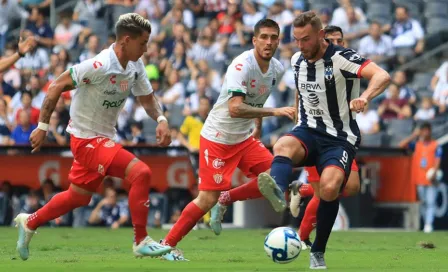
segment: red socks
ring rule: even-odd
[[[250,199],[255,199],[263,197],[258,187],[258,179],[256,178],[243,185],[225,192],[222,192],[219,198],[218,202],[222,205],[228,206],[234,202],[238,201],[242,201]]]
[[[165,239],[164,244],[175,247],[180,240],[190,232],[192,228],[196,225],[197,221],[203,217],[206,213],[197,206],[194,202],[190,202],[184,209],[180,217],[171,230],[170,230]]]
[[[317,220],[316,218],[317,210],[319,205],[320,199],[314,196],[313,197],[308,204],[306,208],[304,216],[300,226],[299,233],[300,239],[303,241],[309,239],[309,236],[313,229],[315,228]]]
[[[311,184],[309,184],[305,183],[301,185],[299,189],[299,194],[300,192],[301,197],[309,197],[314,195],[314,190]]]
[[[130,184],[130,187],[128,201],[134,232],[135,243],[138,245],[147,235],[146,227],[149,210],[149,187],[151,176],[151,171],[145,163],[138,161],[132,168],[126,179],[127,179]]]
[[[27,223],[27,227],[32,230],[36,229],[40,226],[71,211],[76,208],[88,205],[91,199],[91,195],[80,194],[72,189],[70,186],[69,189],[63,192],[57,194],[43,207],[34,213],[28,218]]]

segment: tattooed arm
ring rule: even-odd
[[[32,148],[33,148],[32,153],[38,151],[44,142],[47,132],[46,130],[40,127],[42,123],[44,126],[49,124],[50,117],[53,112],[62,92],[74,89],[75,87],[69,72],[70,71],[66,71],[58,77],[50,86],[40,111],[39,126],[31,133],[30,140]]]
[[[156,129],[156,134],[157,144],[163,147],[168,146],[171,142],[171,133],[166,118],[164,118],[162,110],[153,92],[148,95],[138,96],[138,100],[147,113],[151,118],[159,123]],[[163,117],[162,119],[159,120],[159,117]]]
[[[254,118],[255,126],[254,130],[252,134],[256,139],[261,139],[262,129],[262,118],[260,117],[261,118]]]

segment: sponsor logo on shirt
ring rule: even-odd
[[[235,68],[237,71],[241,71],[243,66],[243,64],[237,64],[236,66],[235,64]]]
[[[104,100],[102,106],[105,107],[107,108],[105,109],[120,107],[125,100],[126,99],[120,99],[122,100],[114,101]]]
[[[108,95],[114,95],[118,92],[115,90],[110,90],[112,91],[107,90],[103,92],[105,93],[103,94]]]
[[[322,90],[321,85],[320,87],[319,83],[300,83],[300,87],[301,89],[316,90]]]
[[[243,102],[246,104],[253,107],[258,108],[263,108],[264,104],[262,103],[258,103],[257,105],[257,103]]]

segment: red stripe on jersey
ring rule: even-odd
[[[365,67],[372,61],[369,59],[367,60],[362,64],[357,73],[357,77],[360,78],[361,78],[361,73],[364,68]]]

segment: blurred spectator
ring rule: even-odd
[[[105,29],[105,21],[106,7],[103,0],[78,0],[78,1],[74,9],[73,15],[72,17],[73,21],[79,23],[81,26],[89,28],[99,39],[102,45],[106,42],[108,32]]]
[[[5,145],[9,144],[11,132],[10,132],[13,127],[13,122],[11,122],[7,112],[7,104],[5,100],[1,99],[0,100],[0,145]]]
[[[225,11],[227,8],[228,2],[236,2],[236,0],[223,1],[221,0],[199,0],[199,5],[203,5],[206,17],[211,18],[215,18],[221,11]]]
[[[90,33],[90,29],[84,28],[79,24],[73,22],[71,16],[68,14],[61,14],[61,19],[60,23],[56,27],[54,32],[55,42],[55,46],[65,48],[66,50],[70,50],[74,48],[78,44],[84,44],[84,40]]]
[[[4,75],[1,71],[0,74],[0,96],[4,98],[5,99],[9,100],[15,95],[16,91],[13,87],[4,80]],[[8,97],[5,97],[6,96]]]
[[[57,52],[60,64],[59,62],[59,64],[64,66],[66,68],[64,69],[69,69],[74,64],[67,49],[63,48],[59,48],[54,51]]]
[[[218,22],[219,22],[219,26],[218,30],[219,34],[224,35],[231,37],[236,31],[236,25],[241,23],[242,15],[242,13],[240,12],[238,4],[234,2],[229,2],[227,10],[225,11],[220,12],[217,16]]]
[[[193,29],[195,25],[195,19],[193,15],[193,12],[186,7],[184,3],[184,0],[173,0],[172,3],[172,10],[178,10],[182,11],[182,21],[189,29]]]
[[[27,8],[32,8],[34,7],[43,8],[47,10],[49,10],[50,5],[52,2],[52,0],[21,0],[19,1],[21,5]],[[47,13],[46,15],[48,15]]]
[[[99,47],[99,41],[98,36],[94,35],[90,35],[88,39],[87,45],[81,54],[79,58],[80,63],[81,62],[85,60],[90,59],[94,57],[100,52]]]
[[[431,87],[434,92],[433,97],[433,101],[435,105],[439,108],[439,112],[443,113],[446,111],[446,107],[448,104],[448,61],[445,61],[438,69],[433,77],[431,81]]]
[[[104,199],[102,199],[92,212],[88,220],[89,224],[96,225],[101,225],[109,227],[113,229],[117,229],[123,225],[128,221],[129,217],[129,212],[127,206],[123,203],[117,203],[117,195],[116,191],[112,188],[105,188],[105,194]]]
[[[367,22],[360,20],[360,16],[356,14],[354,7],[347,7],[346,11],[348,18],[348,24],[344,26],[341,26],[342,30],[343,30],[344,36],[348,43],[348,47],[353,48],[357,50],[359,47],[359,42],[362,37],[368,34],[369,30],[369,26],[368,26]]]
[[[383,120],[390,119],[403,119],[411,117],[412,113],[411,108],[406,99],[399,99],[399,89],[397,85],[391,84],[389,87],[390,98],[386,98],[381,104],[378,109],[378,114]]]
[[[335,25],[341,27],[345,32],[345,29],[348,29],[349,21],[348,16],[347,9],[350,8],[354,9],[355,14],[357,18],[360,23],[363,23],[367,21],[366,17],[363,11],[360,7],[356,6],[353,6],[352,1],[348,0],[338,0],[340,6],[333,11],[332,19],[331,21],[331,25]]]
[[[26,197],[24,205],[21,212],[31,214],[35,212],[42,207],[41,202],[41,200],[38,193],[32,189]]]
[[[413,105],[416,101],[416,96],[414,90],[407,85],[407,77],[405,72],[403,71],[396,71],[393,76],[392,81],[392,82],[398,86],[399,90],[399,98],[407,100],[409,104]],[[390,92],[387,88],[386,92],[386,97],[389,98],[391,97]]]
[[[24,111],[27,112],[30,117],[30,121],[31,125],[37,125],[39,121],[39,118],[40,110],[32,106],[31,101],[32,103],[32,94],[29,92],[25,91],[21,93],[21,102],[22,106],[17,110],[16,115],[16,123],[19,123],[21,113]]]
[[[192,78],[195,78],[201,74],[206,76],[208,82],[216,94],[219,95],[220,91],[221,91],[222,79],[220,74],[216,70],[211,68],[209,64],[206,60],[200,60],[197,64],[197,65],[193,67],[194,68],[190,70],[192,74]],[[215,95],[213,95],[214,99]]]
[[[34,49],[27,53],[15,63],[15,67],[20,70],[23,75],[28,70],[36,73],[40,71],[41,70],[47,70],[49,67],[49,58],[48,54],[46,50],[40,47],[35,47]]]
[[[285,10],[285,5],[283,1],[276,1],[270,8],[267,17],[277,22],[280,28],[281,32],[282,34],[282,32],[285,27],[285,26],[290,25],[292,24],[294,20],[294,16],[292,12],[290,10],[286,9]]]
[[[420,107],[415,114],[414,117],[415,120],[429,120],[434,119],[436,113],[434,107],[433,109],[431,98],[429,97],[424,97],[421,102],[421,106]]]
[[[364,109],[364,111],[360,113],[356,114],[356,120],[359,128],[362,134],[367,135],[378,133],[380,131],[379,118],[378,114],[375,110],[369,109],[369,108],[368,104]]]
[[[45,204],[49,202],[52,197],[56,194],[56,188],[54,184],[53,180],[49,179],[45,179],[42,183],[41,188],[42,200],[43,204]]]
[[[369,30],[369,34],[361,39],[359,45],[358,53],[370,59],[384,68],[388,68],[388,66],[384,63],[390,60],[395,56],[395,51],[392,43],[392,39],[389,35],[382,34],[382,27],[380,23],[375,21],[370,24]]]
[[[4,71],[3,80],[9,84],[14,88],[17,90],[21,87],[22,81],[20,70],[15,67],[16,66],[10,66],[8,70]],[[12,43],[8,43],[5,48],[5,52],[4,56],[5,58],[9,58],[16,54],[16,47],[17,46]]]
[[[186,100],[184,106],[184,115],[193,115],[198,113],[200,105],[200,98],[204,97],[210,100],[213,98],[213,91],[209,84],[206,75],[200,75],[194,80],[190,80],[189,85],[188,83],[187,89],[190,94]]]
[[[172,70],[167,79],[167,88],[163,95],[161,102],[163,103],[165,107],[169,110],[171,109],[173,105],[180,106],[184,105],[185,97],[185,90],[184,86],[179,80],[179,76],[178,71],[174,70]]]
[[[32,107],[37,108],[35,109],[40,109],[42,105],[45,98],[45,93],[41,90],[41,86],[39,77],[35,75],[33,75],[30,79],[25,91],[19,92],[16,93],[12,99],[9,105],[9,107],[13,109],[15,113],[19,108],[23,107],[22,100],[22,94],[25,92],[29,92],[31,96],[32,101],[31,103]]]
[[[13,217],[13,197],[12,186],[10,182],[8,181],[3,181],[0,185],[0,226],[6,226],[10,225]]]
[[[21,111],[21,112],[19,116],[19,121],[16,127],[11,134],[10,145],[30,145],[29,139],[32,131],[36,128],[36,126],[31,124],[30,121],[30,116],[28,112],[26,111]]]
[[[135,146],[139,144],[145,144],[146,142],[145,135],[143,135],[143,126],[142,122],[133,122],[130,124],[131,136],[131,140],[126,140],[122,141],[122,144],[128,146]]]
[[[58,112],[54,111],[50,117],[49,126],[47,134],[46,141],[47,143],[56,144],[61,146],[65,146],[67,144],[68,140],[68,136],[66,131],[66,127],[62,124],[60,123],[59,116]]]
[[[53,47],[54,41],[54,34],[52,29],[50,25],[46,22],[43,8],[33,7],[31,11],[31,14],[27,23],[26,27],[26,31],[28,35],[34,35],[39,45],[49,48]]]
[[[194,64],[201,60],[206,60],[210,64],[216,64],[221,63],[225,60],[225,56],[224,52],[226,48],[224,42],[216,42],[214,39],[214,34],[209,27],[205,27],[200,34],[197,42],[193,46],[187,53],[187,63],[190,69]]]
[[[188,49],[191,45],[189,34],[185,27],[182,23],[175,23],[177,24],[170,25],[171,31],[168,32],[169,27],[156,38],[162,43],[162,47],[160,51],[163,56],[169,57],[173,54],[174,48],[177,43],[181,42],[185,44]]]
[[[24,19],[28,18],[28,14],[23,8],[19,6],[17,0],[0,0],[0,55],[2,55],[7,41],[10,22],[17,19]]]
[[[177,42],[174,48],[174,52],[173,53],[169,59],[164,59],[160,65],[162,67],[166,67],[165,70],[165,74],[170,74],[171,70],[177,70],[180,74],[181,77],[185,77],[188,73],[187,65],[186,60],[186,49],[184,44],[180,42]]]
[[[69,111],[66,107],[64,101],[65,100],[61,97],[60,97],[56,105],[55,110],[58,114],[60,124],[64,126],[64,127],[67,126],[70,119],[70,116]]]
[[[410,18],[409,11],[407,7],[403,6],[397,6],[395,12],[395,17],[396,21],[392,25],[390,32],[393,39],[393,46],[398,50],[397,53],[401,58],[398,60],[403,63],[407,57],[422,53],[424,49],[424,31],[421,25],[417,20]]]
[[[324,8],[320,10],[318,14],[320,19],[321,19],[322,25],[323,29],[324,28],[329,25],[330,25],[331,19],[331,10],[328,8]]]
[[[244,34],[245,38],[243,41],[240,41],[241,45],[245,46],[247,42],[251,42],[252,34],[253,36],[254,27],[257,22],[265,17],[263,13],[258,11],[257,10],[256,6],[252,1],[248,0],[243,0],[243,8],[244,10],[242,20],[243,24],[241,26],[240,24],[241,30]]]

